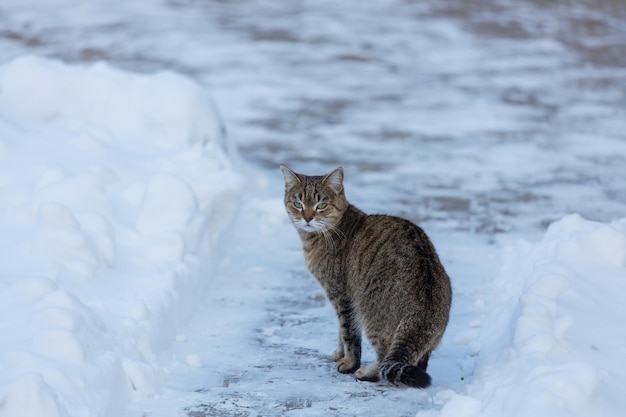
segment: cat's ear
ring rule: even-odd
[[[284,177],[286,187],[288,187],[301,184],[303,182],[302,181],[298,174],[297,174],[285,166],[280,167]]]
[[[324,177],[323,182],[331,188],[336,194],[340,194],[343,189],[343,185],[344,173],[342,167],[338,167],[333,171],[329,174]]]

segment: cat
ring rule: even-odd
[[[430,385],[431,377],[426,371],[431,353],[439,344],[448,322],[452,296],[451,283],[430,240],[422,229],[408,220],[386,215],[367,215],[346,200],[343,184],[344,172],[341,166],[325,176],[309,176],[296,173],[284,166],[280,166],[286,183],[284,200],[287,212],[301,238],[307,267],[320,283],[336,311],[339,322],[339,345],[333,356],[338,372],[353,373],[357,380],[375,382],[382,378],[395,385],[424,388]],[[377,353],[377,361],[367,368],[361,367],[361,338],[363,330]]]

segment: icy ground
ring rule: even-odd
[[[626,5],[620,1],[404,0],[342,1],[146,1],[4,0],[0,6],[0,252],[0,416],[327,416],[619,416],[626,407],[623,390],[626,331],[621,324],[626,313],[622,300],[626,282]],[[296,233],[286,221],[281,204],[282,184],[277,165],[283,163],[305,173],[322,173],[343,164],[348,197],[365,211],[400,214],[421,224],[432,237],[451,276],[455,295],[450,327],[430,367],[434,386],[420,391],[357,382],[336,372],[329,358],[336,336],[335,317],[317,284],[304,269]]]

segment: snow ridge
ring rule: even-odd
[[[170,72],[142,75],[116,70],[101,62],[84,68],[27,55],[0,67],[0,263],[0,368],[0,417],[121,416],[129,400],[154,393],[163,376],[154,355],[175,340],[176,329],[190,318],[208,289],[220,237],[236,212],[241,181],[233,171],[221,132],[221,123],[206,92],[192,80]]]
[[[626,335],[618,317],[625,317],[626,310],[619,296],[626,288],[626,219],[607,224],[588,221],[577,215],[570,215],[550,226],[541,242],[534,245],[524,242],[509,246],[505,253],[502,269],[493,298],[491,316],[484,322],[492,324],[483,330],[481,341],[485,347],[481,350],[474,379],[467,387],[467,394],[454,397],[441,409],[441,416],[572,416],[598,415],[617,416],[620,412],[618,387],[626,372],[617,369],[611,364],[619,363],[624,350],[621,346]]]

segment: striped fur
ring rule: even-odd
[[[440,342],[448,321],[452,295],[450,281],[432,244],[422,229],[407,220],[387,215],[367,215],[347,202],[343,186],[343,170],[338,168],[326,176],[306,176],[281,167],[285,180],[285,207],[302,240],[306,265],[321,284],[335,309],[339,320],[339,345],[333,356],[339,372],[352,373],[360,380],[376,381],[381,377],[394,384],[423,388],[430,385],[430,377],[426,372],[430,354]],[[366,369],[360,367],[362,330],[377,353],[377,362]]]

